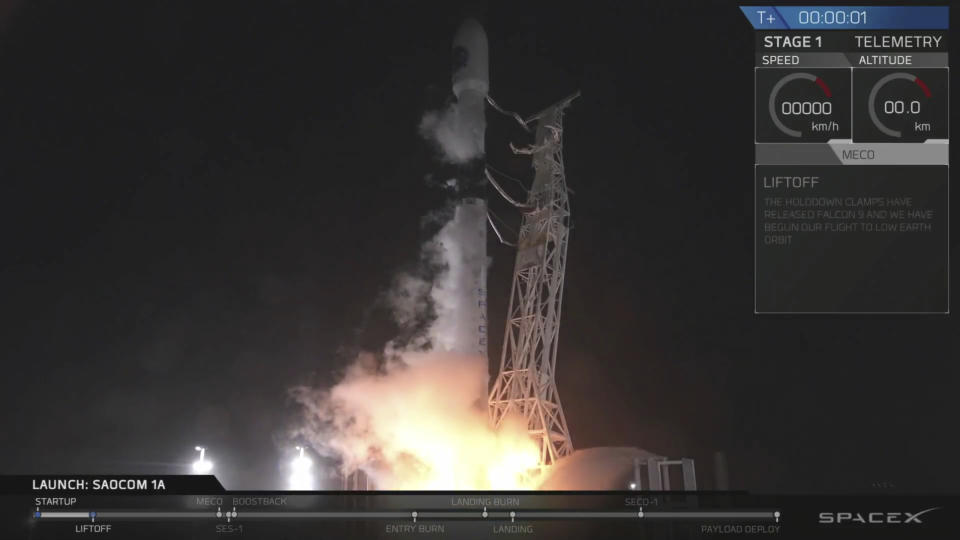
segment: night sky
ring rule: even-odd
[[[415,263],[420,244],[429,237],[420,217],[443,205],[435,150],[416,133],[421,114],[449,99],[450,40],[463,15],[478,9],[449,2],[135,2],[23,2],[0,10],[0,209],[3,243],[0,257],[1,473],[184,473],[197,443],[209,446],[228,487],[274,487],[280,478],[282,432],[295,415],[285,389],[302,381],[328,385],[358,350],[379,350],[396,332],[382,298],[396,272]],[[947,491],[959,484],[957,323],[946,317],[758,317],[753,314],[753,31],[732,2],[661,2],[654,3],[493,2],[478,8],[491,44],[491,95],[504,107],[530,114],[579,88],[583,94],[567,114],[565,149],[573,215],[557,380],[575,447],[638,446],[670,457],[695,457],[709,489],[709,458],[716,449],[728,453],[732,487],[767,491],[877,491]],[[491,370],[497,365],[514,255],[490,237]],[[506,144],[531,142],[511,119],[490,111],[487,161],[513,177],[532,178],[528,158],[512,156]],[[492,209],[515,229],[519,216],[497,200]]]

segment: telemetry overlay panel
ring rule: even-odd
[[[759,313],[949,313],[949,112],[948,7],[780,6],[745,6],[740,8],[755,30],[755,311]]]

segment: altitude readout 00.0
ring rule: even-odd
[[[824,142],[831,139],[850,138],[850,71],[845,69],[814,69],[756,68],[756,142]]]
[[[869,69],[855,70],[853,75],[854,117],[853,138],[855,142],[920,142],[930,139],[948,139],[948,71],[943,68],[923,69]]]

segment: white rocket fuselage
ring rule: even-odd
[[[455,352],[487,358],[487,266],[486,237],[487,205],[484,192],[485,184],[484,167],[485,103],[489,87],[487,38],[483,27],[475,19],[467,19],[460,26],[454,38],[452,51],[453,55],[452,90],[457,99],[457,107],[460,118],[469,128],[481,153],[461,170],[458,184],[461,188],[453,222],[449,225],[457,229],[457,237],[468,241],[469,245],[463,245],[458,255],[461,261],[457,287],[464,291],[470,290],[473,307],[455,315],[456,336],[462,336],[454,346]]]
[[[482,161],[484,151],[485,119],[485,102],[489,89],[488,44],[485,32],[479,22],[473,19],[467,19],[461,24],[454,38],[452,50],[453,61],[452,82],[452,90],[457,99],[457,108],[461,119],[468,123],[481,155],[477,157]],[[482,169],[478,172],[479,178],[466,179],[482,183],[483,176]]]

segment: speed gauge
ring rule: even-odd
[[[850,120],[850,97],[849,70],[835,69],[800,70],[778,69],[757,69],[757,142],[821,142],[833,139],[849,138]]]

